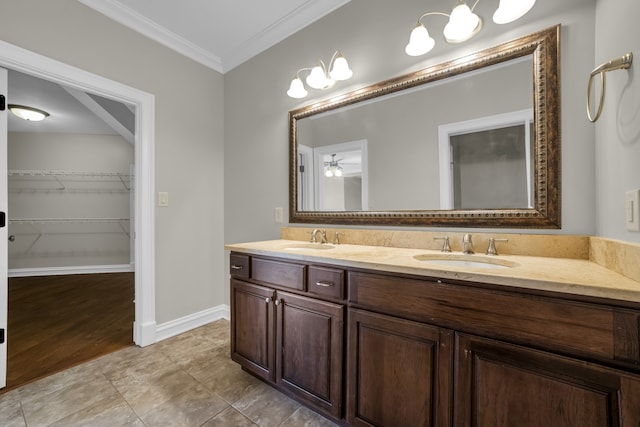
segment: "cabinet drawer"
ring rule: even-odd
[[[230,274],[235,277],[242,278],[250,278],[250,257],[247,255],[234,253],[230,253]]]
[[[332,268],[316,266],[309,266],[308,275],[308,293],[325,297],[339,299],[344,299],[344,270]]]
[[[304,265],[252,257],[251,262],[251,268],[252,278],[257,281],[275,286],[296,289],[302,291],[306,291],[306,266]]]
[[[507,290],[491,290],[472,284],[447,284],[433,281],[394,277],[367,273],[349,272],[349,301],[358,306],[381,312],[441,326],[541,348],[582,356],[586,355],[606,360],[613,360],[636,365],[640,364],[640,312],[609,306],[520,293]]]

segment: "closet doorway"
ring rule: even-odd
[[[133,107],[12,70],[8,70],[8,104],[33,107],[50,114],[41,121],[23,120],[13,113],[8,116],[7,160],[8,172],[8,299],[8,329],[11,334],[7,363],[7,388],[11,388],[133,344],[134,298],[134,249],[131,230],[135,192],[134,156],[135,113]]]
[[[144,347],[155,342],[155,329],[154,242],[153,187],[154,168],[153,163],[154,151],[153,136],[154,100],[152,95],[39,55],[10,44],[0,41],[0,65],[5,68],[49,81],[84,93],[89,96],[95,95],[109,101],[115,101],[132,106],[135,113],[135,142],[134,151],[135,165],[131,174],[136,176],[131,188],[136,188],[131,206],[135,212],[127,232],[136,236],[129,255],[135,254],[135,270],[122,273],[111,271],[107,268],[105,272],[84,271],[80,268],[75,269],[73,276],[79,277],[97,274],[113,275],[126,274],[133,279],[133,294],[135,298],[134,315],[135,323],[129,322],[129,341]],[[49,218],[37,217],[37,219],[65,219],[58,226],[69,226],[69,219],[75,220],[94,218],[87,215],[81,215],[77,218],[70,218],[60,215]],[[28,170],[48,171],[40,177],[53,178],[57,185],[59,177],[46,168],[33,168]],[[46,279],[47,269],[56,268],[48,265],[40,275],[35,274],[27,277]],[[15,225],[32,225],[27,220],[33,218],[21,217]],[[7,340],[11,348],[12,331],[7,327]],[[31,265],[23,265],[14,270],[38,268]],[[66,255],[75,255],[63,246],[59,252],[66,252]],[[0,315],[7,310],[6,302],[0,308]],[[100,179],[108,180],[114,176],[100,175]],[[115,224],[103,220],[102,226]],[[37,244],[44,242],[44,234],[38,240]],[[134,298],[129,297],[129,307],[133,304]],[[63,179],[61,184],[58,188],[67,187]],[[11,207],[9,207],[9,216],[11,219]],[[109,216],[101,219],[114,219]],[[68,270],[69,265],[61,268]],[[105,255],[94,253],[94,256]],[[65,275],[54,275],[59,278]],[[122,226],[118,220],[118,227]]]

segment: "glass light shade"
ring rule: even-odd
[[[493,16],[493,21],[498,24],[504,24],[512,22],[518,19],[527,13],[533,6],[536,0],[500,0],[499,6]]]
[[[444,29],[443,33],[448,43],[458,43],[463,42],[469,39],[479,32],[481,25],[481,21],[479,17],[471,11],[471,9],[464,3],[459,3],[452,11],[448,22]]]
[[[327,87],[331,84],[325,73],[324,69],[320,66],[315,66],[312,70],[306,80],[307,84],[311,87],[315,89],[322,89]]]
[[[45,111],[30,107],[10,104],[8,107],[11,112],[16,116],[22,119],[30,121],[41,121],[50,115]]]
[[[347,60],[341,55],[334,60],[333,66],[330,72],[330,77],[334,80],[339,80],[337,81],[345,80],[349,79],[353,74],[352,70],[349,67]]]
[[[300,79],[296,77],[291,82],[289,90],[287,91],[287,95],[293,98],[302,98],[306,97],[308,93],[305,89],[303,83]]]
[[[325,173],[325,176],[328,177],[332,177],[333,175],[332,171],[329,169],[327,169]]]
[[[339,169],[337,169],[334,173],[335,176],[337,177],[341,177],[342,175],[342,171]]]
[[[406,53],[411,56],[419,56],[425,54],[431,50],[435,46],[435,41],[429,34],[426,28],[420,22],[412,31],[410,36],[410,40],[405,49]]]

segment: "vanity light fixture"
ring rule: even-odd
[[[411,56],[419,56],[427,53],[434,47],[435,41],[429,34],[421,20],[427,16],[434,15],[441,15],[450,18],[443,31],[446,42],[454,44],[467,41],[481,31],[483,24],[482,19],[473,12],[480,0],[476,0],[470,8],[464,0],[458,0],[450,15],[440,12],[427,12],[420,17],[410,36],[410,40],[405,49],[406,53]],[[536,0],[500,0],[498,8],[493,16],[493,21],[498,24],[505,24],[516,20],[528,12],[533,6]]]
[[[305,80],[309,87],[316,89],[326,89],[332,87],[336,81],[347,80],[354,74],[349,67],[348,63],[340,51],[336,51],[332,57],[328,68],[321,59],[316,66],[312,68],[303,68],[297,71],[295,76],[292,80],[287,94],[293,98],[302,98],[306,97],[308,93],[301,79],[300,74],[303,71],[311,71]]]
[[[11,112],[18,117],[25,120],[32,121],[41,121],[50,115],[47,112],[36,108],[14,104],[9,104],[8,107]]]

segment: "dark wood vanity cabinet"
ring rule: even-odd
[[[338,419],[342,417],[343,408],[344,314],[344,304],[307,296],[306,290],[308,266],[268,259],[252,258],[251,263],[251,276],[240,280],[231,275],[231,357],[245,369],[318,410]],[[342,279],[343,275],[340,270],[331,270],[334,274],[317,283],[324,293],[331,293],[333,288],[342,290],[343,284],[331,282],[332,277]]]
[[[387,427],[404,426],[449,426],[452,388],[452,376],[453,332],[429,325],[357,309],[349,309],[349,318],[347,419],[351,426],[383,426]]]
[[[640,426],[640,376],[599,365],[488,339],[462,334],[456,335],[455,367],[456,375],[454,425],[462,427],[471,426],[483,427],[540,426],[568,427],[573,426],[587,427],[614,426]]]
[[[246,267],[232,271],[231,287],[232,331],[232,357],[247,370],[345,425],[389,427],[412,426],[627,426],[640,427],[640,307],[631,303],[459,281],[447,281],[406,275],[313,265],[252,256]]]

